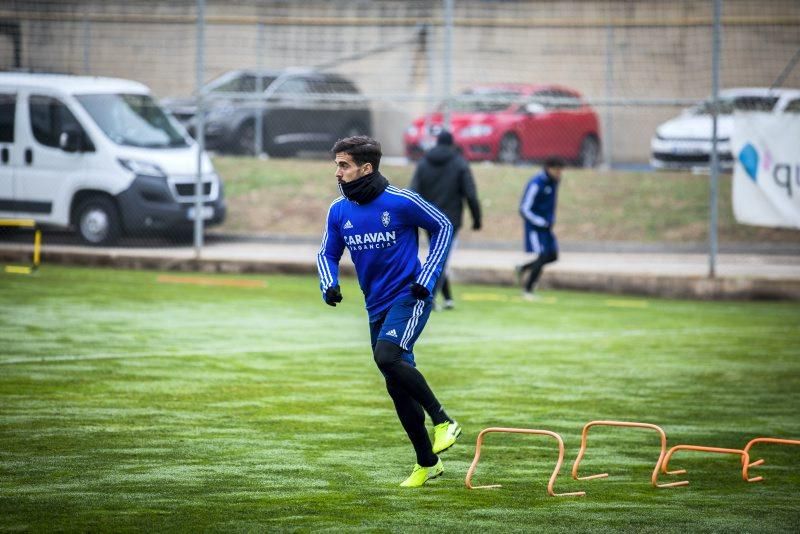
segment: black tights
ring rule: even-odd
[[[539,254],[536,259],[520,267],[520,272],[530,269],[530,273],[525,283],[525,291],[530,293],[537,282],[541,274],[544,265],[554,262],[558,259],[558,252],[551,252],[553,253]]]
[[[433,466],[437,461],[437,457],[432,451],[432,447],[425,424],[425,411],[429,414],[436,425],[450,420],[428,385],[423,375],[413,366],[401,358],[402,350],[399,346],[387,341],[379,340],[374,347],[374,360],[385,377],[387,390],[394,403],[397,414],[415,450],[418,464],[424,467]]]
[[[440,290],[445,300],[452,300],[452,295],[450,287],[449,279],[447,275],[443,273],[439,278],[435,287],[434,294],[435,296],[438,290]]]

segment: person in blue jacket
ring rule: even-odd
[[[558,259],[558,244],[553,229],[555,222],[558,189],[565,163],[560,158],[549,158],[545,161],[543,170],[531,178],[525,187],[520,204],[519,210],[524,222],[524,234],[525,252],[536,255],[534,260],[516,267],[517,276],[520,283],[525,272],[530,271],[524,283],[523,299],[534,300],[533,290],[546,264],[554,262]]]
[[[341,195],[330,204],[326,226],[317,260],[322,296],[327,305],[334,306],[343,300],[338,279],[339,265],[345,246],[349,251],[364,298],[369,319],[373,357],[384,378],[398,416],[415,450],[416,462],[411,474],[400,486],[417,487],[442,474],[444,469],[438,454],[453,445],[461,432],[461,426],[449,417],[416,366],[413,349],[431,313],[433,292],[448,254],[454,228],[443,213],[412,191],[393,187],[380,172],[381,146],[376,140],[365,136],[354,136],[338,140],[332,148],[336,170],[335,174]],[[418,258],[418,228],[429,231],[430,247],[424,265]],[[434,425],[434,441],[432,445],[425,424],[425,412],[431,417]]]

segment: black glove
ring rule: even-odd
[[[324,299],[327,305],[334,307],[343,300],[339,285],[335,285],[327,289],[325,293]]]
[[[473,221],[472,229],[473,231],[477,231],[481,229],[482,226],[481,221],[480,219]]]
[[[410,285],[412,295],[419,300],[423,300],[430,296],[430,291],[424,286],[415,282]]]

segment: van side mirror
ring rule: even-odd
[[[74,129],[67,129],[60,134],[59,139],[59,147],[66,152],[78,152],[83,150],[83,137],[82,133]]]
[[[524,110],[526,114],[535,115],[540,114],[546,112],[546,108],[543,104],[536,102],[531,102],[524,105]]]

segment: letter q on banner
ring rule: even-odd
[[[731,141],[732,154],[735,162],[733,180],[733,211],[738,223],[761,226],[795,228],[800,230],[800,114],[778,114],[747,112],[740,113],[734,114],[734,126]]]

